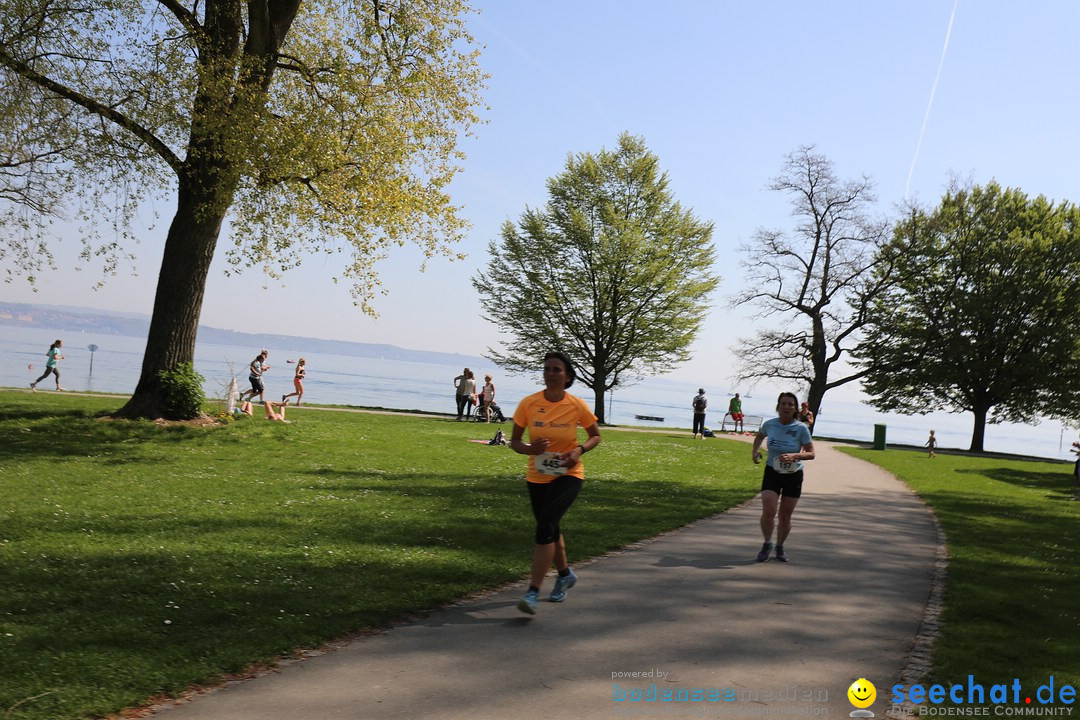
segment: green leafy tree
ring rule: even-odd
[[[874,303],[866,332],[855,353],[866,373],[863,383],[872,405],[882,410],[918,415],[937,410],[973,413],[974,421],[970,450],[983,451],[986,421],[1032,422],[1044,415],[1075,419],[1080,379],[1080,210],[1066,203],[1056,205],[1041,196],[1031,201],[1023,192],[990,183],[984,187],[952,188],[933,212],[913,210],[910,218],[898,225],[890,251],[899,268],[897,283]]]
[[[90,4],[47,0],[0,0],[0,86],[7,94],[0,115],[0,203],[8,203],[1,256],[10,271],[32,276],[53,262],[47,251],[47,223],[26,218],[65,211],[61,198],[80,197],[75,213],[89,221],[107,214],[109,234],[85,233],[84,257],[102,257],[107,277],[135,241],[128,232],[134,211],[148,197],[174,196],[176,210],[167,234],[145,357],[138,386],[121,415],[157,417],[166,407],[161,375],[192,361],[205,284],[223,224],[229,219],[231,249],[225,254],[232,270],[258,266],[273,277],[298,265],[307,253],[348,253],[341,275],[352,282],[354,298],[367,312],[379,282],[373,266],[391,247],[413,240],[427,256],[449,253],[466,228],[445,190],[458,169],[457,137],[473,123],[484,79],[462,17],[469,11],[463,0],[276,0],[272,2],[147,0],[99,0]]]
[[[751,338],[741,338],[733,351],[739,361],[739,380],[775,379],[808,388],[807,402],[816,415],[826,391],[860,379],[864,371],[852,369],[847,360],[864,325],[868,306],[891,282],[890,256],[877,252],[888,240],[887,223],[870,215],[875,199],[872,182],[865,177],[850,182],[837,177],[830,161],[811,146],[803,146],[786,157],[781,174],[774,179],[768,189],[789,195],[796,224],[789,230],[759,228],[751,242],[743,245],[746,288],[734,298],[735,306],[751,305],[758,309],[755,317],[768,323]]]
[[[542,210],[525,209],[517,225],[508,221],[502,228],[501,241],[489,243],[490,259],[482,279],[473,279],[487,317],[507,335],[502,351],[490,350],[490,359],[513,372],[535,372],[544,353],[555,348],[566,352],[579,368],[579,380],[594,391],[596,416],[605,421],[604,393],[644,375],[662,373],[689,359],[689,350],[708,307],[708,297],[720,281],[713,273],[712,224],[700,220],[673,199],[666,173],[660,173],[658,158],[647,149],[643,139],[623,133],[615,150],[569,155],[565,171],[547,181],[549,200]]]

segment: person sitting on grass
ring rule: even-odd
[[[289,403],[288,399],[284,402],[265,401],[264,407],[267,420],[278,421],[286,423],[292,422],[285,418],[285,408]],[[253,416],[253,406],[251,400],[245,400],[242,405],[240,412],[249,416]],[[274,410],[280,407],[280,412]]]

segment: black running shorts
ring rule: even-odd
[[[773,467],[766,465],[761,487],[762,491],[771,490],[782,497],[799,498],[801,494],[804,473],[801,469],[794,473],[784,474],[779,473]]]

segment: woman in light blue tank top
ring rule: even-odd
[[[803,461],[812,460],[815,456],[812,438],[808,427],[796,419],[799,406],[798,398],[791,392],[780,393],[777,406],[778,417],[767,420],[761,425],[755,438],[752,451],[752,460],[756,465],[762,461],[761,446],[767,439],[767,457],[761,489],[762,513],[760,524],[764,540],[762,547],[757,556],[758,562],[767,562],[774,547],[772,540],[774,526],[778,530],[775,547],[777,561],[788,562],[784,544],[791,530],[791,517],[801,495],[803,476]],[[779,513],[778,528],[776,519]]]

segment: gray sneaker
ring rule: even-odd
[[[767,562],[769,558],[770,552],[773,548],[773,542],[764,542],[761,549],[757,555],[757,562]]]
[[[567,591],[575,585],[578,578],[571,568],[568,575],[557,577],[554,587],[549,596],[549,602],[563,602],[566,597]]]

